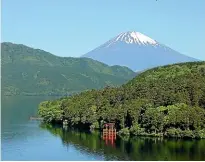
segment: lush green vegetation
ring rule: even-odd
[[[2,81],[2,94],[5,95],[67,95],[89,89],[99,89],[104,87],[108,85],[111,86],[116,86],[120,85],[124,83],[135,76],[136,74],[128,68],[119,66],[110,66],[91,59],[85,58],[58,57],[42,50],[38,49],[34,49],[23,45],[8,43],[1,43]]]
[[[205,138],[205,62],[196,62],[194,63],[188,63],[178,64],[155,68],[144,72],[122,86],[117,88],[107,87],[101,90],[90,90],[73,96],[52,101],[46,101],[41,103],[39,107],[39,115],[43,117],[45,122],[54,123],[67,119],[70,125],[75,127],[100,128],[103,122],[115,121],[118,130],[120,135],[131,135],[154,136],[179,137],[200,138]]]

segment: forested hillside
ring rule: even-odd
[[[84,90],[91,89],[99,89],[109,85],[110,86],[116,86],[120,85],[124,83],[135,76],[136,74],[132,71],[126,67],[116,66],[110,66],[91,59],[85,58],[59,57],[45,51],[38,49],[34,49],[21,44],[5,43],[1,43],[2,81],[2,94],[5,95],[66,95],[70,94]]]
[[[43,117],[45,122],[51,123],[62,122],[63,119],[67,119],[70,125],[75,127],[96,128],[100,128],[104,122],[115,122],[120,135],[135,135],[177,137],[201,138],[205,138],[205,62],[191,62],[187,63],[177,64],[154,68],[141,73],[136,77],[123,86],[116,88],[108,87],[101,90],[93,90],[85,92],[69,97],[62,98],[58,100],[42,102],[39,107],[39,115]]]

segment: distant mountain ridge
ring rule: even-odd
[[[1,44],[1,51],[2,85],[2,94],[5,95],[64,95],[73,93],[89,89],[98,89],[107,86],[115,86],[120,85],[124,83],[132,78],[136,75],[133,71],[126,67],[116,66],[109,66],[103,63],[87,58],[58,57],[48,52],[38,49],[34,49],[24,45],[5,42]]]
[[[94,59],[107,64],[110,65],[117,65],[126,66],[130,68],[134,71],[139,71],[152,68],[153,67],[182,62],[198,61],[200,61],[196,59],[182,54],[174,50],[143,34],[138,32],[133,31],[129,31],[129,32],[120,33],[119,35],[113,38],[107,42],[93,50],[81,56],[81,57],[85,57]]]

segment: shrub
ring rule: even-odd
[[[99,123],[98,122],[94,122],[90,127],[90,129],[99,129]]]
[[[205,129],[204,129],[197,131],[197,137],[200,138],[205,138]]]
[[[124,128],[122,129],[117,133],[121,136],[129,136],[130,134],[129,129],[128,128]]]
[[[140,125],[138,124],[134,124],[130,129],[130,134],[136,136],[140,135],[144,135],[145,133],[145,129],[140,127]]]
[[[185,131],[181,131],[181,136],[185,138],[195,138],[195,136],[193,132],[194,131],[188,130],[183,130]]]
[[[177,129],[175,128],[170,128],[169,130],[168,128],[165,134],[165,136],[170,137],[185,138],[191,138],[200,137],[200,135],[203,136],[203,131],[199,133],[200,132],[189,130],[182,130],[178,128]]]
[[[165,136],[170,137],[176,137],[181,138],[182,136],[182,130],[178,128],[177,129],[175,128],[169,128],[171,129],[167,129],[166,133],[165,131]]]

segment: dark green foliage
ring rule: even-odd
[[[39,112],[38,112],[40,116],[42,116],[45,122],[51,122],[55,120],[56,122],[64,120],[63,119],[63,111],[60,106],[60,101],[56,100],[52,102],[51,101],[47,101],[43,102],[39,105]]]
[[[148,99],[153,102],[155,106],[165,106],[174,104],[179,103],[184,103],[189,105],[196,106],[204,107],[205,84],[205,80],[204,71],[202,70],[205,66],[205,62],[194,62],[192,63],[176,64],[152,69],[140,74],[125,85],[123,87],[130,92],[130,98],[136,99],[137,98],[144,98]]]
[[[117,133],[121,136],[129,136],[130,134],[130,132],[128,128],[124,128],[122,129]]]
[[[110,66],[91,59],[85,58],[58,57],[42,50],[36,49],[31,48],[23,45],[14,44],[10,43],[1,43],[1,51],[2,73],[2,94],[5,95],[67,95],[79,92],[83,90],[92,89],[99,89],[109,85],[110,86],[116,86],[120,85],[124,83],[135,76],[136,74],[128,68],[119,66]]]
[[[204,106],[205,98],[205,79],[204,70],[205,62],[195,62],[193,63],[185,63],[172,65],[151,69],[140,74],[132,80],[120,87],[116,88],[108,87],[101,90],[94,90],[88,91],[63,99],[57,106],[61,107],[65,115],[64,117],[68,120],[71,125],[86,125],[89,127],[93,128],[94,123],[108,122],[115,121],[117,129],[121,135],[136,135],[159,136],[176,137],[181,138],[185,137],[194,138],[204,138],[205,120],[205,104]]]
[[[145,130],[144,128],[140,128],[142,127],[137,123],[133,124],[133,125],[130,129],[130,134],[136,136],[141,136],[146,135]]]

